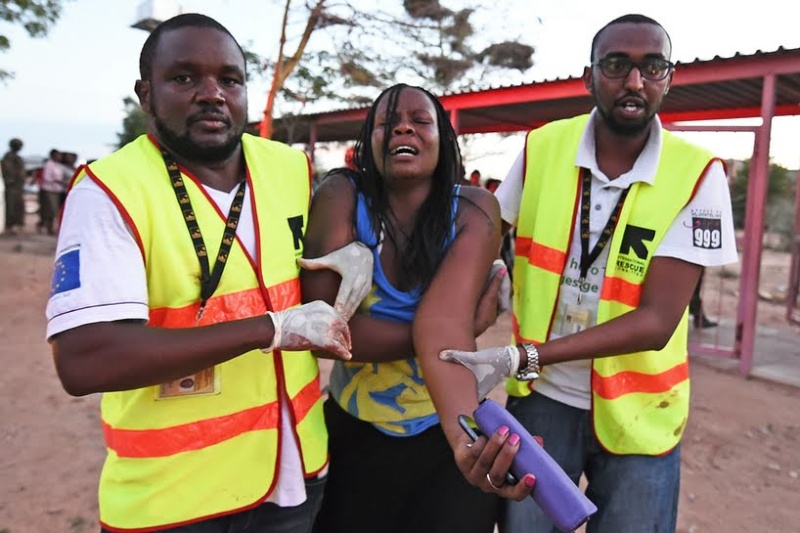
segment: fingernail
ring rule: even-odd
[[[502,426],[497,430],[498,434],[502,436],[506,436],[509,432],[509,428],[506,426]]]
[[[508,443],[512,445],[513,446],[517,445],[520,440],[520,439],[519,435],[515,434],[514,434],[508,439]]]
[[[525,476],[524,481],[526,486],[531,487],[535,485],[536,479],[534,476],[529,474]]]

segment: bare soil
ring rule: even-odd
[[[48,294],[55,240],[47,236],[29,235],[18,238],[0,237],[0,311],[0,388],[4,397],[0,405],[0,533],[71,532],[97,531],[96,488],[104,453],[98,413],[99,395],[72,399],[61,388],[54,371],[50,348],[44,339],[45,326],[44,311]],[[745,379],[704,359],[692,358],[693,397],[692,412],[684,441],[679,523],[680,533],[731,532],[800,532],[800,389],[755,379]],[[786,323],[784,304],[767,295],[772,291],[778,293],[788,280],[788,256],[767,251],[761,276],[765,299],[759,302],[759,325],[800,332]],[[736,307],[737,271],[708,273],[705,290],[709,311],[713,316],[732,317]],[[506,315],[480,339],[480,345],[499,345],[509,340],[509,321]],[[494,396],[502,400],[502,393],[496,390]]]

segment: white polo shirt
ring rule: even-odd
[[[736,248],[729,188],[723,166],[720,162],[714,162],[707,170],[706,175],[692,200],[679,214],[654,253],[654,257],[672,257],[707,267],[735,263],[738,259]],[[575,165],[592,171],[589,250],[594,248],[623,191],[636,182],[652,183],[657,171],[662,141],[662,126],[658,117],[654,117],[647,143],[629,172],[611,180],[598,168],[595,153],[594,125],[598,113],[593,110],[582,136],[575,159]],[[571,406],[588,410],[591,406],[591,358],[545,366],[535,387],[537,392]],[[573,332],[564,320],[566,306],[575,304],[579,295],[580,262],[581,252],[580,231],[574,231],[570,245],[555,317],[549,341]],[[520,209],[524,176],[525,149],[523,149],[495,194],[500,204],[502,219],[512,225],[516,225]],[[585,281],[589,288],[581,296],[582,307],[592,309],[588,327],[596,325],[596,315],[610,247],[606,247],[591,266]],[[693,218],[716,219],[720,221],[720,232],[711,239],[710,235],[696,235],[693,228]],[[574,221],[575,227],[579,227],[579,211]]]

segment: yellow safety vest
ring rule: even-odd
[[[515,342],[542,343],[549,338],[556,310],[562,275],[566,266],[575,217],[580,205],[580,169],[575,166],[574,158],[589,115],[554,122],[529,133],[526,145],[526,171],[518,222],[514,274],[514,306],[513,327]],[[670,451],[680,441],[687,419],[690,393],[687,350],[688,322],[685,315],[665,347],[660,350],[593,359],[591,380],[593,424],[596,436],[603,447],[612,453],[658,455]],[[630,189],[611,241],[597,314],[598,325],[638,307],[643,282],[654,252],[679,213],[689,202],[713,158],[711,154],[664,130],[658,169],[653,184],[634,183]],[[531,384],[510,380],[507,385],[508,394],[520,396],[530,393]]]
[[[194,376],[193,381],[181,380],[168,384],[102,395],[102,420],[108,454],[99,483],[100,521],[108,529],[150,531],[169,528],[251,508],[262,503],[275,487],[280,456],[281,397],[287,398],[306,476],[313,476],[327,464],[327,435],[324,423],[317,362],[308,351],[283,354],[278,350],[267,355],[256,349]],[[198,323],[200,265],[159,150],[152,140],[143,136],[113,154],[90,165],[75,182],[88,175],[106,190],[128,223],[141,250],[147,276],[151,326],[177,328],[225,322],[264,314],[268,310],[281,310],[300,305],[299,270],[295,259],[302,254],[301,231],[307,219],[310,191],[308,159],[301,152],[282,144],[247,135],[242,138],[256,232],[257,256],[251,260],[238,240],[234,241],[222,278]],[[219,212],[194,176],[181,168],[185,185],[208,251],[209,265],[213,268],[227,215]],[[201,394],[182,394],[182,387],[194,385]]]

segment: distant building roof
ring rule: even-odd
[[[774,74],[776,95],[774,115],[800,115],[800,49],[781,49],[770,52],[757,51],[749,55],[736,54],[731,57],[679,62],[669,95],[664,101],[660,116],[665,123],[684,121],[757,117],[761,116],[763,81],[766,75]],[[551,121],[584,113],[591,109],[592,101],[579,75],[525,84],[446,94],[439,98],[447,111],[457,113],[458,134],[475,133],[526,131]],[[274,138],[285,142],[299,143],[354,140],[369,109],[362,107],[291,117],[274,121]]]

